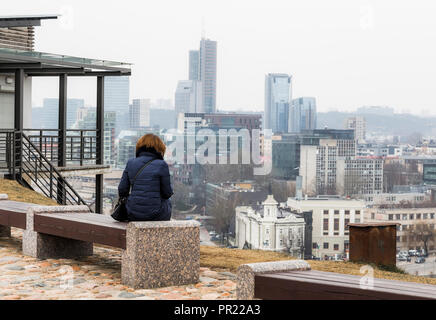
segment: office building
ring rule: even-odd
[[[312,251],[314,256],[323,259],[327,256],[338,258],[347,256],[349,252],[349,223],[359,223],[364,222],[364,216],[366,208],[365,201],[345,199],[334,196],[321,196],[314,198],[299,199],[289,198],[286,205],[292,210],[299,212],[303,212],[312,211]]]
[[[175,97],[175,106],[176,114],[185,113],[200,113],[204,110],[203,106],[202,85],[200,82],[191,80],[184,80],[179,82],[176,90]]]
[[[132,103],[129,107],[129,124],[130,122],[129,129],[136,129],[148,127],[150,126],[150,99],[133,99]]]
[[[364,142],[366,138],[366,121],[365,117],[361,116],[354,116],[356,117],[351,117],[346,119],[345,122],[345,129],[350,129],[355,130],[355,139],[360,143]]]
[[[116,117],[117,121],[116,128],[116,137],[121,131],[129,127],[129,112],[130,90],[130,78],[126,76],[116,77],[105,77],[104,86],[104,91],[105,111],[111,111],[116,112]]]
[[[292,93],[291,83],[292,77],[286,74],[267,74],[265,82],[265,95],[264,124],[264,129],[271,129],[275,133],[289,133],[289,110]]]
[[[199,80],[202,84],[202,97],[203,95],[202,103],[204,112],[209,113],[216,113],[216,100],[217,78],[217,42],[206,39],[202,39],[200,43],[199,60]]]
[[[315,130],[317,126],[317,118],[316,99],[309,97],[303,97],[296,99],[292,100],[290,111],[290,117],[289,132],[296,133],[300,133],[304,130]]]
[[[198,50],[192,50],[190,51],[189,52],[189,80],[196,81],[200,80],[199,79],[199,75],[200,53]]]

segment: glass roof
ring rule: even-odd
[[[89,68],[100,69],[107,69],[119,68],[124,70],[130,68],[132,64],[130,63],[96,59],[76,57],[72,56],[58,54],[48,53],[33,51],[29,51],[6,48],[0,48],[0,60],[7,59],[16,60],[24,62],[41,62],[45,64],[61,65],[72,66],[81,66]]]

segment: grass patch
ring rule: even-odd
[[[47,206],[54,206],[58,205],[56,201],[50,199],[39,193],[26,188],[20,185],[18,182],[10,180],[4,179],[0,179],[0,194],[8,194],[9,200],[13,201],[24,202],[42,205]]]
[[[200,255],[201,253],[200,262],[202,267],[207,267],[216,270],[229,270],[235,272],[239,265],[250,263],[289,260],[296,259],[288,255],[282,253],[254,250],[243,250],[214,247],[201,246]],[[364,275],[359,271],[366,263],[359,263],[335,261],[308,261],[313,270],[362,276]],[[436,285],[436,279],[432,278],[422,277],[410,275],[401,270],[396,267],[381,267],[373,265],[374,271],[374,277],[377,278],[402,281],[413,282]]]

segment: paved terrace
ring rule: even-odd
[[[40,260],[23,255],[21,248],[22,230],[12,229],[12,238],[0,238],[0,300],[49,300],[92,299],[109,300],[113,299],[158,300],[198,300],[235,299],[236,282],[234,273],[224,271],[222,272],[213,271],[208,268],[200,268],[200,282],[194,285],[148,290],[134,290],[121,284],[121,250],[95,245],[93,257],[79,259]]]

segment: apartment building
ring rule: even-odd
[[[312,252],[314,256],[321,258],[343,255],[347,256],[349,249],[349,232],[348,223],[359,223],[364,222],[365,205],[364,201],[347,199],[334,196],[329,197],[325,196],[320,196],[315,198],[307,198],[303,199],[289,198],[286,204],[290,209],[300,213],[303,212],[312,211]]]
[[[435,251],[436,241],[436,207],[430,208],[400,208],[384,209],[375,207],[367,209],[364,214],[366,222],[375,222],[386,221],[398,223],[397,236],[397,251],[414,249],[418,250],[425,249],[424,241],[422,239],[423,230],[427,233],[432,230],[434,236],[430,236],[427,245],[428,252]]]

